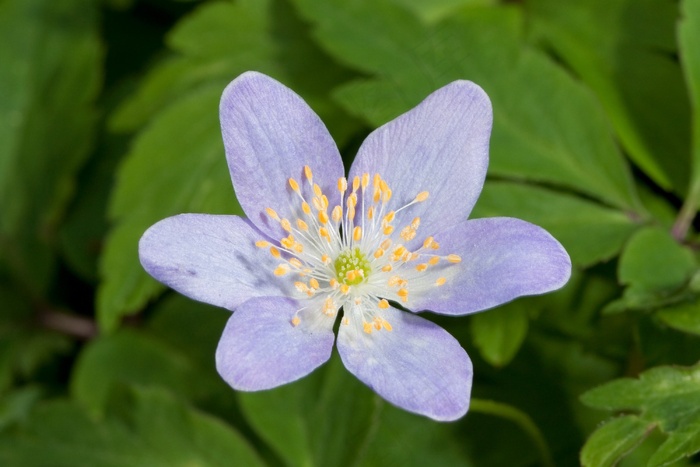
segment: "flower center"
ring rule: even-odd
[[[416,239],[421,223],[420,217],[407,216],[407,212],[417,204],[425,202],[430,194],[426,191],[418,192],[411,201],[403,200],[396,205],[391,189],[379,174],[355,176],[350,183],[344,176],[337,181],[338,204],[332,205],[321,187],[314,181],[311,168],[305,166],[302,182],[290,177],[288,181],[293,209],[290,219],[282,217],[272,208],[266,208],[267,215],[282,228],[286,236],[273,243],[263,240],[256,242],[257,247],[268,249],[270,254],[279,261],[273,272],[276,276],[295,275],[293,285],[303,298],[309,299],[292,319],[291,324],[297,326],[304,320],[310,320],[309,324],[324,323],[325,317],[334,317],[342,306],[344,315],[341,324],[350,325],[367,334],[380,330],[391,331],[392,327],[385,318],[390,299],[410,307],[412,298],[444,284],[461,269],[452,267],[461,262],[459,255],[438,253],[441,247],[433,236],[422,237],[422,241]]]
[[[340,253],[334,263],[335,270],[337,279],[340,283],[352,286],[358,285],[367,279],[371,272],[371,266],[368,260],[358,247],[344,251]]]

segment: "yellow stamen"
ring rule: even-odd
[[[429,265],[434,265],[438,264],[440,258],[437,256],[433,256],[435,257],[430,258],[428,262]]]
[[[289,261],[289,263],[293,266],[298,269],[301,269],[303,266],[302,262],[299,259],[295,258],[291,258]]]
[[[320,199],[324,210],[326,210],[327,209],[329,204],[328,199],[325,195],[322,195]]]
[[[447,260],[452,263],[459,263],[461,262],[461,258],[459,255],[453,254],[451,254],[447,256]]]
[[[320,288],[320,284],[319,283],[315,278],[311,278],[309,281],[309,285],[315,289],[319,289]]]
[[[363,331],[368,334],[371,334],[372,330],[372,326],[370,323],[364,322],[363,323]]]
[[[325,264],[330,264],[331,260],[330,256],[326,254],[323,254],[321,258],[321,261]]]
[[[330,285],[332,289],[337,289],[337,288],[339,284],[337,280],[338,279],[332,278],[331,279],[329,282],[329,286]]]
[[[305,293],[309,290],[306,284],[302,282],[298,281],[293,283],[296,289],[300,292]]]
[[[370,177],[368,173],[364,173],[362,176],[361,181],[361,186],[363,191],[365,190],[369,183],[369,179]]]
[[[390,264],[388,264],[383,267],[380,269],[384,272],[388,272],[392,271],[393,268],[392,267]]]
[[[424,272],[428,268],[428,264],[424,263],[420,263],[422,264],[417,265],[415,269],[420,272]]]
[[[332,213],[332,220],[336,223],[340,222],[342,218],[342,210],[340,206],[337,205],[333,208]]]
[[[397,295],[403,300],[401,301],[407,302],[408,300],[408,290],[404,288],[397,290]]]
[[[428,248],[432,245],[433,241],[434,240],[432,236],[430,236],[426,238],[423,243],[423,247],[427,249]]]
[[[382,249],[387,250],[391,246],[392,242],[392,240],[390,239],[385,239],[380,245]]]
[[[315,196],[320,198],[322,195],[322,191],[319,185],[318,184],[314,184],[313,187],[313,191],[315,195]]]
[[[392,234],[394,230],[394,227],[389,225],[390,226],[386,226],[383,230],[383,234],[388,236]]]
[[[341,293],[346,294],[348,294],[351,287],[346,284],[342,284],[340,287]]]
[[[281,256],[279,251],[276,247],[272,246],[271,245],[269,250],[273,257],[278,258]]]
[[[278,221],[280,220],[278,215],[275,210],[274,210],[271,208],[266,208],[265,210],[269,217],[270,217],[274,220]]]
[[[387,223],[387,224],[392,222],[394,219],[395,215],[395,211],[391,211],[383,217],[383,222]]]
[[[446,278],[442,277],[441,277],[437,279],[435,283],[436,286],[441,286],[445,284],[446,282]]]
[[[377,259],[383,256],[385,252],[382,248],[378,248],[373,255]]]
[[[311,214],[311,208],[310,206],[306,201],[302,202],[302,211],[306,214],[308,215]]]
[[[300,189],[299,190],[299,186],[296,180],[292,178],[289,178],[288,182],[293,191],[299,193]]]
[[[318,216],[319,221],[321,224],[325,224],[327,223],[329,219],[327,213],[324,211],[319,211]]]
[[[422,191],[424,192],[420,192],[416,197],[414,201],[417,202],[422,202],[429,198],[429,192],[427,191]]]
[[[269,242],[262,240],[255,242],[256,247],[261,248],[265,248],[269,246],[270,244]]]
[[[382,324],[385,330],[390,331],[388,332],[392,331],[392,327],[390,323],[388,321],[384,320],[382,320]]]
[[[329,242],[331,241],[331,239],[328,231],[325,227],[321,227],[320,229],[319,227],[319,235],[324,238]]]
[[[315,198],[312,198],[312,203],[314,207],[317,211],[321,211],[324,210],[323,202],[321,198],[317,197],[313,197]]]
[[[312,171],[310,167],[307,165],[305,166],[304,167],[304,173],[307,179],[310,183],[312,183],[313,177]]]
[[[308,227],[307,223],[300,219],[297,219],[296,222],[298,228],[303,231],[308,231]]]
[[[359,176],[355,176],[353,179],[352,188],[353,193],[357,191],[360,185],[360,180]]]
[[[386,309],[390,306],[387,300],[385,299],[381,299],[378,303],[378,307],[381,309]]]
[[[339,192],[344,193],[347,189],[347,181],[345,177],[342,177],[338,179],[338,184],[337,184]]]
[[[301,321],[299,317],[298,316],[294,316],[291,322],[294,327],[298,326],[299,325]]]
[[[281,276],[287,274],[289,271],[289,266],[285,264],[282,264],[277,267],[273,272],[276,276]]]
[[[292,230],[291,223],[286,219],[282,219],[280,222],[281,227],[286,231],[289,232],[293,231]]]
[[[374,216],[374,206],[370,206],[367,213],[368,219],[372,220]]]
[[[356,241],[360,241],[362,237],[362,229],[360,226],[356,226],[353,230],[353,240]]]
[[[381,330],[382,327],[381,320],[379,317],[375,317],[373,320],[373,325],[376,330]]]

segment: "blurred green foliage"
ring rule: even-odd
[[[693,465],[700,451],[700,377],[700,275],[698,269],[700,175],[700,3],[696,0],[201,0],[0,0],[0,423],[0,466],[116,466],[199,465],[378,466]],[[301,94],[325,121],[348,165],[365,134],[420,102],[428,93],[457,78],[475,81],[485,89],[495,105],[489,176],[473,217],[508,216],[523,218],[549,230],[570,252],[575,268],[571,283],[555,294],[520,299],[493,311],[465,318],[430,317],[451,332],[470,353],[475,363],[474,409],[457,423],[443,424],[400,411],[381,400],[344,370],[337,357],[302,381],[261,393],[235,393],[216,375],[213,354],[228,313],[167,292],[140,268],[137,241],[147,226],[169,215],[185,212],[242,214],[229,180],[218,123],[218,101],[225,84],[251,68],[269,74]]]

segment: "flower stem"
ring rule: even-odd
[[[677,241],[682,242],[686,236],[690,226],[698,211],[698,208],[700,204],[700,179],[694,182],[689,191],[689,193],[682,206],[676,219],[672,229],[672,235]]]
[[[476,399],[472,399],[470,405],[470,411],[496,416],[507,419],[517,424],[524,432],[528,434],[534,443],[540,455],[543,467],[554,467],[554,463],[548,446],[540,430],[530,417],[524,412],[510,405],[490,400]]]

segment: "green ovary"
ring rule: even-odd
[[[336,259],[334,265],[337,279],[340,283],[352,286],[357,285],[364,281],[369,275],[371,271],[369,262],[359,248],[343,251]],[[351,273],[349,278],[347,273]]]

